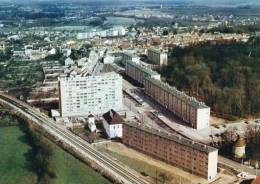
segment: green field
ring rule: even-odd
[[[33,171],[31,171],[25,167],[28,166],[30,162],[26,160],[26,153],[30,150],[30,146],[27,145],[24,141],[24,134],[17,126],[3,127],[0,126],[0,184],[24,184],[35,183],[36,179],[36,176]]]
[[[17,126],[11,126],[5,127],[0,125],[0,184],[32,184],[36,183],[37,176],[29,167],[31,160],[26,157],[28,152],[31,148],[26,142],[25,133]],[[110,182],[89,167],[84,164],[54,144],[50,143],[53,149],[53,155],[51,159],[51,164],[52,170],[55,174],[57,176],[52,180],[50,184],[110,184]],[[1,119],[0,122],[1,125]]]
[[[53,182],[53,184],[111,184],[111,182],[110,182],[101,176],[96,172],[92,170],[92,169],[81,162],[55,145],[54,152],[53,164],[52,166],[54,171],[56,175],[56,177]]]

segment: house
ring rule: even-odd
[[[86,64],[88,59],[85,57],[82,58],[78,60],[77,61],[77,65],[81,67],[85,65]]]
[[[110,139],[113,138],[122,137],[122,126],[123,120],[121,116],[116,112],[112,109],[104,114],[103,115],[103,126],[107,134]]]
[[[106,55],[108,56],[104,57],[104,64],[110,64],[114,63],[115,59],[115,57],[110,55]]]
[[[69,56],[65,61],[65,66],[67,66],[75,64],[75,63]]]

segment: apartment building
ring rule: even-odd
[[[118,27],[114,27],[110,29],[97,31],[93,31],[82,33],[78,33],[77,35],[77,39],[81,40],[82,39],[91,39],[95,37],[103,37],[101,38],[110,37],[118,37],[125,36],[126,34],[126,30],[125,28],[121,26],[116,26]]]
[[[216,177],[217,173],[218,151],[217,149],[204,145],[182,137],[178,135],[168,134],[143,125],[132,122],[125,122],[123,125],[123,135],[122,140],[124,144],[142,152],[149,155],[166,162],[167,163],[180,168],[184,170],[193,174],[198,175],[208,180],[212,180]]]
[[[125,70],[126,74],[138,82],[143,85],[145,84],[145,79],[148,77],[153,78],[159,80],[160,80],[160,74],[159,74],[151,69],[136,63],[132,61],[128,60],[127,62],[126,60]]]
[[[148,60],[152,62],[152,64],[163,66],[161,65],[167,65],[168,60],[168,56],[167,53],[164,52],[160,50],[152,49],[148,49]]]
[[[99,75],[93,76],[80,76],[60,78],[59,81],[59,91],[60,109],[60,113],[62,117],[86,116],[89,114],[100,115],[110,110],[111,108],[117,111],[122,109],[122,77],[112,71],[111,73],[104,73]]]
[[[201,129],[209,127],[210,113],[210,107],[207,106],[202,102],[197,101],[194,97],[191,97],[173,87],[169,86],[168,84],[153,78],[146,78],[144,85],[145,87],[145,93],[153,99],[158,103],[173,113],[182,120],[187,123],[191,127],[195,129]]]
[[[124,67],[125,66],[127,61],[139,61],[140,58],[136,55],[134,51],[128,51],[130,50],[122,52],[122,58],[121,63]]]

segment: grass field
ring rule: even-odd
[[[36,183],[36,176],[34,172],[30,171],[30,167],[26,167],[30,164],[30,160],[26,160],[26,154],[31,148],[27,145],[24,132],[17,126],[10,126],[6,127],[0,126],[0,184],[32,184]],[[54,144],[50,143],[53,149],[52,163],[51,167],[56,176],[51,182],[50,184],[110,184],[110,182],[89,167],[84,164]]]
[[[73,156],[69,154],[55,145],[53,146],[54,153],[52,165],[53,169],[56,174],[56,178],[53,180],[53,184],[111,184],[111,182],[110,182],[101,176],[96,172],[92,170],[92,169],[73,157]]]
[[[30,150],[30,146],[27,145],[24,141],[24,134],[17,126],[3,127],[0,126],[0,184],[24,184],[35,183],[37,177],[36,176],[33,171],[31,171],[25,167],[30,164],[30,162],[26,160],[26,153]]]

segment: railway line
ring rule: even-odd
[[[4,94],[0,93],[0,99],[1,99],[10,104],[14,106],[28,115],[37,120],[40,126],[46,126],[64,139],[68,142],[73,145],[78,149],[82,150],[85,154],[89,156],[96,161],[99,165],[103,165],[104,166],[118,175],[123,183],[136,184],[148,184],[148,182],[136,175],[138,175],[137,173],[129,168],[128,168],[112,158],[109,158],[108,156],[101,153],[95,149],[89,144],[80,138],[76,136],[70,132],[64,129],[63,129],[57,125],[45,115],[34,109],[30,106],[14,98]]]

